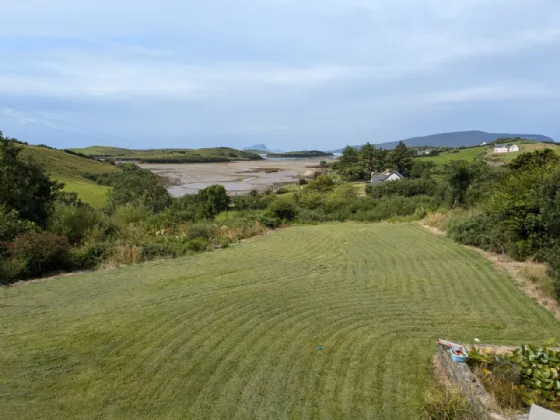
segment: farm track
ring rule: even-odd
[[[0,418],[35,419],[62,418],[313,419],[417,419],[425,390],[432,385],[429,360],[437,337],[468,341],[476,337],[494,343],[540,342],[560,334],[560,326],[551,315],[515,287],[512,280],[496,270],[482,256],[412,224],[343,224],[292,228],[215,253],[57,279],[0,290],[0,309],[4,330],[0,344]]]

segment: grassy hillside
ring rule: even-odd
[[[540,342],[560,335],[560,326],[551,315],[515,287],[511,279],[493,269],[492,265],[476,252],[432,234],[415,225],[378,225],[343,224],[292,228],[221,251],[170,261],[153,263],[0,289],[0,313],[3,329],[0,345],[0,418],[19,419],[99,418],[146,419],[258,419],[323,418],[418,419],[424,393],[431,385],[430,358],[436,350],[435,339],[440,337],[471,342],[475,338],[494,343]]]
[[[418,157],[419,160],[432,161],[439,165],[444,165],[456,160],[468,160],[470,161],[480,157],[481,158],[498,162],[510,162],[522,153],[530,152],[547,148],[553,149],[556,153],[560,153],[560,146],[553,144],[524,141],[514,141],[510,144],[517,144],[521,148],[519,152],[496,154],[493,153],[493,146],[488,145],[462,149],[456,149],[442,153],[436,156],[426,156]]]
[[[416,159],[427,161],[431,161],[439,165],[444,165],[457,160],[473,160],[480,156],[481,157],[485,156],[489,149],[489,146],[481,146],[477,147],[463,149],[457,149],[451,150],[447,152],[443,152],[436,156],[425,156],[419,157]]]
[[[493,154],[492,151],[494,150],[489,150],[488,154],[490,159],[494,160],[498,160],[503,162],[508,163],[512,161],[521,154],[524,153],[531,152],[548,148],[552,149],[558,154],[560,154],[560,147],[557,145],[540,143],[514,142],[519,146],[520,150],[519,152],[506,153],[502,154]]]
[[[83,154],[87,156],[97,157],[98,156],[115,157],[129,155],[131,152],[127,149],[120,148],[107,146],[92,146],[84,148],[79,148],[69,149],[75,152]]]
[[[114,172],[120,170],[112,165],[70,154],[63,151],[36,146],[24,146],[23,154],[31,157],[36,161],[43,165],[48,173],[51,177],[66,184],[66,191],[76,192],[83,201],[95,206],[100,207],[105,204],[105,196],[108,188],[97,184],[82,177],[81,174],[87,172],[98,173]]]
[[[242,151],[231,148],[224,147],[193,149],[162,149],[134,150],[110,147],[98,146],[93,146],[86,148],[71,149],[72,151],[90,156],[113,158],[119,160],[139,161],[145,163],[178,163],[221,162],[251,160],[262,160],[262,157],[255,153],[247,151]]]

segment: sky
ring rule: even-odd
[[[434,133],[463,130],[544,134],[560,141],[560,1],[556,0],[181,0],[1,0],[0,13],[0,129],[6,135],[36,144],[44,143],[57,147],[82,147],[94,144],[136,148],[232,146],[238,148],[263,143],[274,149],[335,149],[348,144],[379,143]]]

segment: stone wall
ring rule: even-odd
[[[449,348],[439,344],[439,351],[438,356],[446,372],[449,379],[458,386],[461,392],[471,406],[477,417],[482,420],[507,420],[511,418],[518,419],[526,419],[528,416],[505,417],[492,410],[490,406],[491,396],[485,391],[484,387],[472,372],[466,363],[458,363],[454,362],[449,351]]]

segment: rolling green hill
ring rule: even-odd
[[[135,150],[118,148],[101,146],[93,146],[86,148],[71,149],[72,151],[86,155],[96,157],[111,158],[123,161],[136,161],[144,163],[195,163],[218,162],[253,160],[262,160],[262,157],[255,153],[237,150],[232,148],[224,147],[193,149],[161,149]]]
[[[466,160],[471,161],[477,158],[483,159],[489,161],[508,163],[523,153],[530,152],[547,148],[553,149],[556,153],[560,153],[560,146],[554,144],[534,142],[533,141],[513,141],[509,144],[517,144],[521,148],[519,152],[496,154],[493,153],[493,145],[488,145],[462,149],[453,149],[442,153],[436,156],[423,156],[415,158],[420,160],[431,161],[439,165],[444,165],[456,160]]]
[[[23,147],[22,155],[29,156],[42,165],[51,177],[66,184],[65,190],[72,192],[76,192],[83,201],[97,207],[101,207],[105,204],[107,188],[85,178],[80,175],[87,172],[94,173],[103,173],[120,171],[113,165],[81,157],[59,150],[38,146],[27,145]]]
[[[436,352],[435,339],[440,338],[471,342],[475,336],[485,342],[509,344],[544,341],[560,335],[560,326],[553,316],[514,286],[513,280],[495,269],[481,254],[410,224],[340,224],[291,228],[214,253],[32,283],[0,289],[0,313],[3,328],[0,343],[0,418],[13,419],[107,418],[118,419],[316,419],[418,419],[424,394],[433,384],[430,358]]]
[[[427,161],[431,161],[439,165],[444,165],[457,160],[466,160],[471,161],[479,157],[485,157],[489,149],[489,146],[480,146],[478,147],[469,148],[463,149],[453,149],[449,151],[443,152],[436,156],[425,156],[417,157],[416,159]]]

